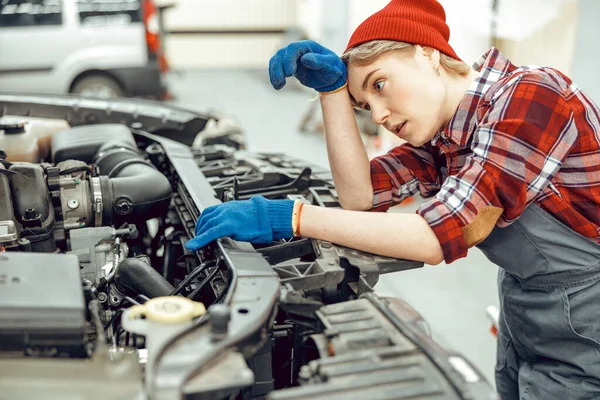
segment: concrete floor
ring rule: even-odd
[[[436,339],[443,345],[461,353],[475,365],[493,385],[496,342],[489,331],[490,325],[485,313],[487,305],[498,305],[496,282],[497,267],[489,262],[479,250],[471,249],[468,256],[449,265],[429,266],[422,269],[381,276],[376,288],[377,294],[402,298],[418,310],[429,323]],[[315,94],[292,84],[277,92],[270,86],[267,71],[183,71],[181,75],[172,79],[171,89],[176,97],[173,102],[181,106],[198,111],[215,110],[236,116],[247,135],[248,148],[252,151],[283,152],[328,168],[324,137],[319,134],[300,133],[297,127]],[[414,204],[401,211],[413,212]]]

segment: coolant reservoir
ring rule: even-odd
[[[0,148],[6,152],[8,161],[17,162],[30,162],[35,163],[39,162],[43,159],[48,159],[50,152],[51,140],[55,133],[70,128],[69,124],[64,120],[14,116],[7,116],[0,117]]]
[[[136,305],[123,312],[122,325],[126,331],[145,336],[145,342],[148,353],[148,360],[146,366],[146,383],[150,389],[153,379],[153,368],[156,357],[165,344],[179,333],[193,325],[193,318],[200,316],[206,312],[205,306],[201,303],[193,301],[183,297],[171,296],[155,297],[142,305]],[[141,319],[142,315],[146,319]]]

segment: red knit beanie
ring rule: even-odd
[[[461,60],[448,43],[450,34],[449,28],[445,21],[446,17],[443,7],[435,0],[392,0],[388,5],[362,22],[354,32],[350,39],[346,50],[366,42],[374,40],[389,40],[400,41],[434,48],[457,60]]]

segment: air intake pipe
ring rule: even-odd
[[[172,192],[169,180],[152,165],[146,161],[142,155],[135,149],[120,142],[109,142],[102,146],[97,152],[93,163],[98,167],[100,174],[108,177],[108,182],[103,178],[101,182],[101,191],[105,206],[103,220],[110,220],[115,226],[123,222],[142,222],[157,216],[165,215],[168,210]]]

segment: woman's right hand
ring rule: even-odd
[[[284,87],[287,77],[294,76],[305,86],[312,88],[322,93],[334,92],[346,85],[347,81],[347,70],[345,65],[339,57],[332,51],[311,40],[305,40],[292,43],[281,49],[270,59],[269,68],[270,81],[274,88],[278,90]]]

